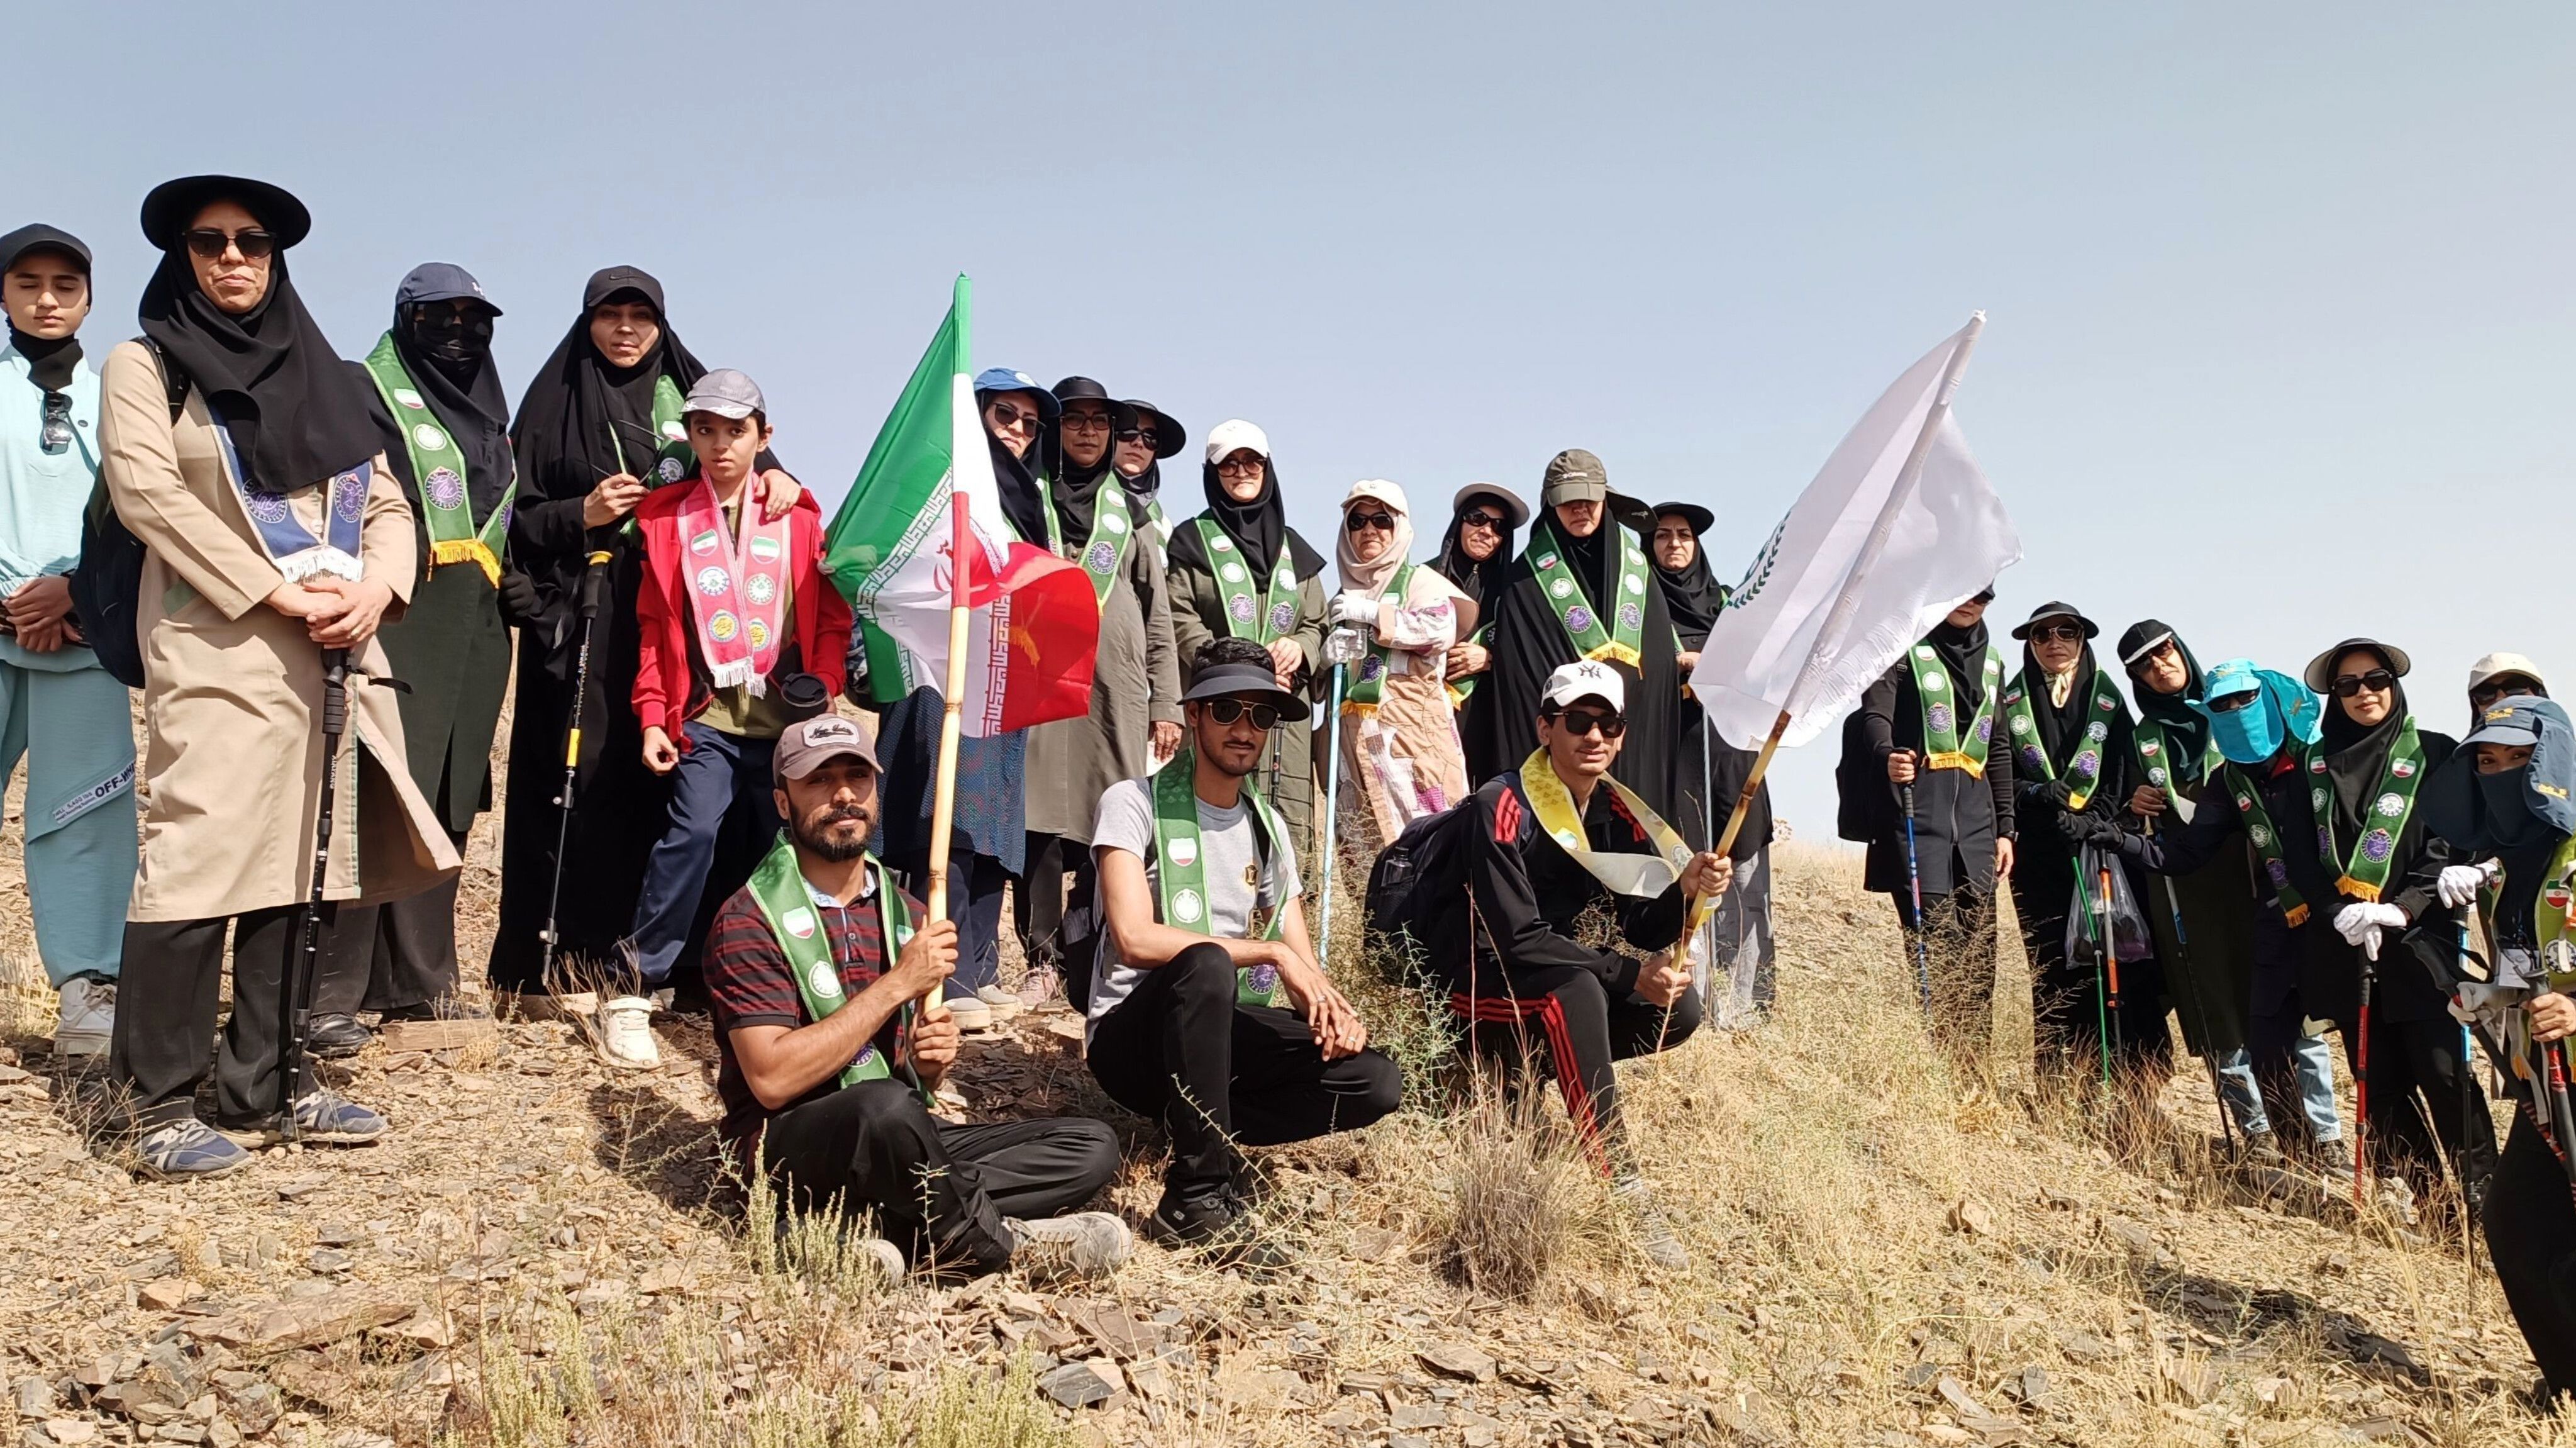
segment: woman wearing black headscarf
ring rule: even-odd
[[[1325,561],[1287,524],[1279,483],[1265,433],[1251,422],[1229,419],[1209,434],[1203,476],[1207,511],[1175,529],[1168,553],[1167,581],[1176,648],[1185,682],[1199,647],[1216,636],[1243,637],[1266,646],[1281,688],[1315,701],[1328,672],[1323,656],[1326,604],[1320,577]],[[1321,860],[1314,836],[1315,792],[1312,725],[1303,715],[1281,722],[1256,781],[1288,825],[1299,860]]]
[[[2311,792],[2320,825],[2318,845],[2334,880],[2332,899],[2316,902],[2314,915],[2326,928],[2309,928],[2302,991],[2308,1010],[2338,1022],[2358,1078],[2367,1034],[2366,1171],[2399,1177],[2423,1203],[2443,1178],[2434,1134],[2449,1151],[2473,1200],[2495,1165],[2492,1122],[2466,1119],[2461,1104],[2470,1085],[2458,1027],[2447,1011],[2458,972],[2461,916],[2439,896],[2439,875],[2453,860],[2449,844],[2432,834],[2414,801],[2421,785],[2458,747],[2451,737],[2420,728],[2409,710],[2401,681],[2412,665],[2405,651],[2363,637],[2341,642],[2310,661],[2304,682],[2328,698],[2321,739],[2309,757]],[[2368,1029],[2361,1025],[2364,974],[2371,982]]]
[[[129,1099],[147,1169],[164,1176],[216,1176],[248,1164],[248,1154],[198,1121],[192,1098],[208,1071],[227,929],[233,946],[232,1008],[213,1067],[217,1125],[259,1137],[277,1129],[282,1094],[307,1140],[356,1143],[382,1135],[386,1122],[307,1077],[280,1083],[281,969],[311,883],[322,781],[326,655],[345,651],[353,681],[393,676],[376,631],[413,593],[416,543],[410,510],[387,468],[365,392],[305,311],[288,276],[285,253],[309,231],[306,208],[279,187],[208,175],[165,183],[145,200],[142,229],[163,255],[140,303],[143,339],[116,347],[102,374],[101,476],[117,515],[146,548],[136,594],[137,635],[146,668],[143,842],[123,946],[123,994],[113,1027],[110,1069]],[[457,855],[410,776],[394,690],[350,687],[335,828],[323,887],[326,936],[346,902],[365,906],[432,886],[457,868]]]
[[[1484,747],[1494,736],[1479,711],[1490,706],[1475,702],[1491,669],[1492,620],[1508,587],[1514,558],[1513,535],[1529,518],[1528,506],[1511,491],[1491,483],[1471,483],[1458,490],[1453,500],[1453,517],[1431,567],[1453,584],[1468,601],[1461,610],[1462,641],[1452,647],[1443,666],[1451,702],[1459,713],[1459,728],[1471,790],[1499,772],[1517,767],[1519,760],[1497,761],[1484,756]]]
[[[1684,702],[1669,613],[1638,534],[1613,516],[1605,469],[1595,455],[1573,448],[1552,458],[1544,475],[1542,512],[1494,610],[1491,678],[1477,692],[1494,697],[1470,717],[1482,758],[1502,769],[1516,768],[1537,746],[1537,717],[1545,681],[1556,668],[1588,655],[1621,673],[1626,693],[1626,740],[1611,771],[1661,817],[1690,832],[1677,782],[1685,769],[1697,773],[1695,754],[1686,767],[1679,758]]]
[[[1999,716],[2015,755],[2019,840],[2011,885],[2032,971],[2035,1059],[2042,1079],[2081,1080],[2100,1071],[2108,973],[2091,960],[2071,959],[2068,940],[2071,919],[2078,936],[2098,940],[2106,929],[2098,911],[2099,883],[2085,878],[2086,918],[2073,921],[2072,904],[2079,881],[2077,844],[2064,825],[2070,814],[2108,821],[2129,799],[2132,720],[2114,683],[2098,666],[2091,644],[2099,627],[2070,605],[2050,601],[2011,633],[2025,644],[2023,669],[2004,684]],[[2171,1063],[2161,974],[2152,960],[2119,963],[2118,1015],[2109,1021],[2114,1067],[2135,1073],[2131,1083],[2143,1091],[2159,1086]]]
[[[1159,561],[1167,552],[1172,529],[1160,498],[1162,483],[1158,461],[1178,454],[1187,443],[1186,428],[1148,401],[1129,399],[1121,403],[1114,436],[1113,463],[1135,514],[1140,535],[1150,541]],[[1157,757],[1167,758],[1178,746],[1180,731],[1176,724],[1163,744],[1158,730]]]
[[[502,890],[489,970],[496,990],[545,993],[543,932],[556,891],[560,796],[589,558],[606,553],[580,711],[581,751],[561,872],[556,955],[594,975],[613,964],[632,924],[645,863],[666,813],[667,783],[642,763],[642,733],[629,702],[638,665],[635,611],[643,559],[627,517],[650,488],[684,477],[691,465],[678,404],[706,369],[669,329],[660,282],[640,269],[620,266],[595,272],[585,287],[581,313],[523,395],[511,433],[521,483],[509,527],[510,559],[533,583],[533,613],[522,622],[509,770],[510,809],[504,819]],[[773,516],[793,505],[796,488],[766,452],[761,457],[763,503]]]

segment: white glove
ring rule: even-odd
[[[1376,601],[1365,596],[1341,593],[1332,600],[1329,621],[1332,626],[1366,625],[1373,628],[1379,616],[1379,607]]]
[[[2437,881],[2437,895],[2443,905],[2454,908],[2468,905],[2475,897],[2478,891],[2493,879],[2497,869],[2496,862],[2491,861],[2480,865],[2470,866],[2455,865],[2442,868]]]
[[[2402,929],[2408,924],[2408,917],[2402,909],[2389,904],[2374,902],[2358,902],[2344,907],[2334,919],[2334,928],[2349,945],[2363,946],[2367,937],[2375,941],[2382,927]]]

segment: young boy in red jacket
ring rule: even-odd
[[[782,519],[764,520],[757,498],[755,460],[774,436],[759,388],[739,370],[719,369],[703,375],[684,401],[684,424],[698,466],[692,475],[647,495],[634,514],[645,548],[644,574],[638,598],[639,665],[632,693],[647,765],[672,784],[667,823],[650,856],[631,934],[640,985],[601,1007],[600,1047],[611,1065],[647,1068],[659,1063],[649,1026],[650,995],[668,982],[705,904],[720,901],[738,889],[780,829],[770,774],[775,743],[789,722],[823,712],[841,688],[853,619],[849,604],[821,575],[822,525],[818,504],[806,493]]]

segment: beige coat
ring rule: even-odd
[[[1142,538],[1130,551],[1102,607],[1089,714],[1035,726],[1028,733],[1025,767],[1026,830],[1033,834],[1053,834],[1084,843],[1090,842],[1100,797],[1112,783],[1145,775],[1154,763],[1150,747],[1152,723],[1182,721],[1180,676],[1161,555]]]
[[[128,919],[139,923],[207,919],[299,903],[308,894],[323,755],[318,708],[323,692],[321,655],[301,623],[264,605],[283,578],[263,551],[225,470],[202,398],[192,393],[173,424],[160,369],[143,343],[128,341],[111,352],[102,373],[102,473],[118,516],[147,548],[136,613],[146,671],[143,845]],[[356,675],[389,676],[381,646],[373,639],[352,654],[350,730],[342,750],[326,896],[371,902],[416,893],[459,867],[457,853],[409,775],[395,691],[356,684]],[[408,602],[417,573],[412,510],[379,455],[363,520],[361,560],[367,574],[394,588],[387,622]],[[300,520],[317,528],[324,490],[310,487],[289,496]]]

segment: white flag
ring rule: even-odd
[[[1738,748],[1759,747],[1784,711],[1790,720],[1780,742],[1793,746],[1813,738],[1937,622],[2022,556],[2018,536],[1948,412],[1949,395],[1984,323],[1981,313],[1906,371],[1844,438],[1757,556],[1706,641],[1690,682],[1718,734]]]

